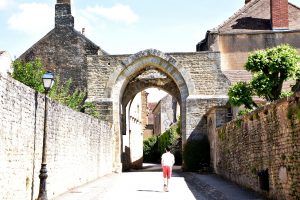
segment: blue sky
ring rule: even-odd
[[[143,49],[154,48],[166,52],[184,52],[195,51],[195,45],[204,38],[206,30],[216,27],[244,5],[244,0],[134,0],[106,0],[102,1],[90,0],[72,0],[72,13],[75,18],[75,28],[80,31],[84,27],[86,30],[86,36],[110,54],[120,54],[135,53]],[[17,57],[51,30],[54,26],[54,7],[57,0],[0,0],[0,49],[8,51],[13,57]],[[296,5],[300,7],[300,0],[289,0]]]

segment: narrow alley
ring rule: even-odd
[[[120,174],[111,174],[103,177],[91,183],[85,185],[81,187],[75,188],[64,194],[54,199],[55,200],[115,200],[120,199],[129,200],[155,200],[153,199],[162,200],[232,200],[263,200],[264,198],[253,192],[244,189],[213,174],[206,174],[206,175],[187,172],[182,172],[179,166],[174,166],[173,175],[170,182],[169,192],[163,192],[163,185],[162,174],[160,165],[148,164],[144,164],[144,168],[141,170],[134,170]]]

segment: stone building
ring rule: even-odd
[[[176,123],[180,114],[179,112],[180,110],[179,104],[178,104],[176,99],[170,95],[167,95],[159,101],[156,106],[153,110],[154,120],[154,135],[159,135],[166,131],[172,124]]]
[[[153,111],[157,104],[158,103],[152,102],[148,102],[147,109],[147,122],[144,132],[144,140],[148,139],[150,137],[154,136],[154,116]]]
[[[55,26],[52,30],[22,54],[19,59],[26,61],[30,61],[36,58],[40,58],[46,69],[52,71],[55,75],[59,75],[62,83],[71,78],[73,82],[73,87],[77,88],[86,89],[87,85],[87,72],[86,55],[105,55],[107,53],[91,41],[80,32],[74,29],[74,17],[72,17],[70,0],[57,0],[55,7]]]
[[[228,19],[217,27],[207,31],[205,38],[197,44],[196,49],[198,51],[205,51],[209,50],[216,51],[220,51],[221,57],[221,69],[233,83],[239,80],[249,80],[249,74],[243,67],[250,52],[255,50],[273,47],[283,43],[288,43],[300,52],[300,8],[288,2],[288,0],[246,0],[244,6]]]
[[[131,168],[142,168],[143,159],[142,154],[143,156],[143,136],[146,124],[147,110],[145,106],[147,102],[147,94],[144,90],[135,96],[128,104],[126,108],[127,112],[126,113],[126,133],[122,136],[123,144],[123,150],[124,154],[122,164],[123,162],[123,170],[127,170]]]

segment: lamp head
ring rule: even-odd
[[[54,81],[54,74],[52,72],[48,71],[42,76],[43,84],[44,88],[46,92],[50,90],[53,85]]]

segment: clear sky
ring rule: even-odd
[[[224,21],[240,8],[244,5],[245,0],[106,0],[102,1],[92,0],[72,0],[72,13],[75,18],[75,28],[79,31],[84,27],[86,30],[86,36],[96,44],[106,51],[111,54],[120,54],[135,53],[142,50],[150,48],[154,48],[164,52],[184,52],[195,51],[195,45],[204,38],[206,31],[215,27]],[[0,0],[0,49],[8,51],[12,57],[18,57],[27,49],[40,39],[54,27],[54,7],[57,0]],[[300,6],[300,0],[289,0],[293,3]]]

